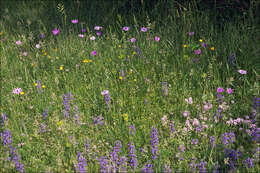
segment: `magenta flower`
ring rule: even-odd
[[[160,37],[156,36],[155,37],[155,41],[158,42],[160,41]]]
[[[217,92],[220,93],[224,92],[224,89],[222,87],[218,87],[220,88],[217,88]]]
[[[92,51],[92,55],[94,56],[98,53],[96,51]]]
[[[194,32],[189,32],[189,36],[195,35],[194,34]]]
[[[21,45],[23,43],[19,40],[17,41],[16,42],[17,45]]]
[[[197,55],[201,54],[201,50],[199,49],[195,50],[194,49],[194,53]]]
[[[14,94],[18,94],[19,95],[22,91],[22,89],[20,88],[14,88],[13,92]]]
[[[97,31],[102,29],[102,27],[100,26],[96,26],[95,25],[94,30],[98,30]]]
[[[77,24],[78,22],[78,20],[77,19],[73,19],[72,22],[73,24]]]
[[[124,31],[128,31],[130,28],[128,26],[124,26],[123,29]]]
[[[135,38],[131,38],[130,40],[132,43],[136,41],[136,39]]]
[[[60,31],[60,30],[56,28],[52,31],[54,36],[58,35]]]
[[[207,44],[206,43],[202,43],[202,47],[206,48]]]
[[[146,27],[142,27],[141,30],[143,32],[147,32],[147,28]]]
[[[45,36],[44,33],[41,33],[40,37],[41,37],[43,40]]]
[[[226,91],[228,94],[232,94],[233,90],[231,88],[227,88]]]
[[[246,74],[248,72],[244,70],[239,70],[237,71],[241,74]]]

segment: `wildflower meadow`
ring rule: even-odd
[[[260,28],[258,22],[244,17],[218,24],[214,22],[210,15],[195,10],[190,6],[175,8],[171,14],[158,18],[164,14],[155,11],[153,16],[135,13],[124,15],[112,8],[108,9],[109,3],[97,4],[101,8],[95,8],[89,5],[87,10],[88,15],[83,15],[81,1],[71,1],[71,6],[61,1],[14,1],[5,2],[0,14],[0,56],[1,60],[0,121],[0,172],[42,172],[46,173],[127,172],[165,172],[192,172],[196,173],[249,172],[255,173],[260,171],[260,148],[259,144],[260,124],[260,75]]]

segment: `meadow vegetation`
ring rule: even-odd
[[[110,8],[108,1],[90,4],[84,12],[79,0],[71,3],[36,0],[38,1],[7,2],[0,12],[1,103],[0,134],[0,172],[7,172],[168,172],[259,172],[260,94],[259,80],[260,30],[258,23],[252,19],[248,20],[245,16],[218,24],[209,14],[195,10],[190,5],[180,11],[173,6],[170,16],[155,9],[153,16],[140,13],[120,14],[117,8]]]

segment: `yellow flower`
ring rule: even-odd
[[[63,70],[63,66],[60,66],[60,70]]]
[[[32,62],[31,66],[33,67],[34,65]]]
[[[34,86],[37,86],[39,84],[35,83],[34,82]]]
[[[44,85],[42,85],[42,88],[46,88],[46,86]]]
[[[56,53],[58,50],[58,48],[55,48]]]
[[[52,57],[49,55],[46,56],[50,59]]]
[[[0,35],[2,35],[2,32],[0,32]]]
[[[71,144],[70,143],[66,143],[66,147],[71,147]]]
[[[216,49],[213,47],[209,48],[213,51]]]
[[[135,79],[132,81],[136,82],[138,80]]]
[[[206,73],[202,73],[201,76],[202,78],[206,78],[207,76],[207,74]]]
[[[44,55],[47,55],[46,51],[45,53],[44,51]]]
[[[198,41],[203,42],[203,40],[201,39]]]
[[[124,78],[121,76],[118,78],[121,80]]]
[[[131,54],[136,55],[138,53],[135,51]]]
[[[92,62],[92,60],[84,59],[83,62],[86,63]]]
[[[128,122],[128,115],[129,114],[125,113],[121,116],[123,116],[124,120]]]
[[[62,121],[58,121],[56,124],[58,126],[60,126],[64,123]]]
[[[22,95],[25,93],[23,91],[19,93]]]
[[[188,46],[185,44],[182,46],[185,48]]]
[[[121,48],[121,45],[118,45],[119,48]]]

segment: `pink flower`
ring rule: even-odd
[[[195,35],[194,34],[194,32],[189,32],[189,36]]]
[[[185,117],[188,117],[189,116],[189,112],[185,110],[183,113],[184,118]]]
[[[130,40],[132,43],[136,41],[136,39],[135,38],[131,38]]]
[[[224,92],[224,89],[220,87],[218,89],[217,87],[217,92],[220,93]]]
[[[91,36],[90,38],[91,40],[95,40],[95,36]]]
[[[73,24],[77,24],[78,22],[78,20],[77,19],[73,19],[72,22]]]
[[[128,26],[124,26],[123,29],[124,31],[128,31],[130,28]]]
[[[98,53],[96,51],[92,51],[92,55],[94,56]]]
[[[192,97],[187,98],[189,99],[185,99],[185,102],[189,103],[187,104],[192,104]]]
[[[199,49],[195,50],[194,49],[194,53],[197,55],[201,54],[201,50]]]
[[[227,88],[226,90],[228,94],[232,94],[233,90],[231,88]]]
[[[96,26],[95,25],[94,30],[101,30],[103,28],[100,26]]]
[[[23,52],[23,56],[27,56],[27,52]]]
[[[155,37],[155,41],[158,42],[160,41],[160,37],[156,36]]]
[[[19,95],[22,91],[22,89],[20,88],[14,88],[13,92],[14,94],[18,94]]]
[[[40,44],[36,44],[36,48],[39,49],[40,48]]]
[[[195,118],[193,120],[193,124],[191,125],[195,126],[199,126],[200,124],[199,120]]]
[[[54,36],[58,35],[60,31],[60,30],[56,28],[52,31]]]
[[[237,71],[241,74],[246,74],[248,72],[244,70],[239,70]]]
[[[146,27],[142,27],[141,30],[143,32],[147,32],[147,28]]]
[[[21,45],[23,43],[19,40],[17,41],[16,42],[17,45]]]
[[[78,34],[79,37],[82,38],[85,36],[82,34]]]

